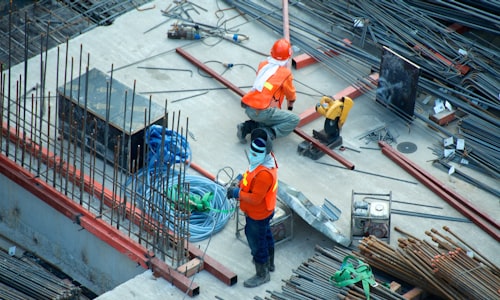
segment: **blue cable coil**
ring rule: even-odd
[[[187,140],[175,132],[154,124],[147,132],[147,142],[149,146],[148,161],[147,167],[140,170],[132,177],[127,179],[127,186],[133,185],[137,197],[128,196],[138,200],[135,204],[147,214],[166,225],[172,232],[185,232],[186,228],[176,228],[176,226],[187,226],[186,222],[179,222],[179,218],[189,218],[189,242],[196,242],[201,241],[222,230],[230,219],[236,208],[235,199],[226,199],[226,189],[219,184],[204,177],[186,174],[181,183],[189,185],[189,193],[202,197],[208,193],[212,193],[209,209],[203,212],[192,210],[188,216],[186,211],[178,211],[165,195],[168,190],[179,185],[179,172],[173,169],[174,163],[185,163],[191,161],[191,151]],[[163,154],[163,159],[161,159],[161,144],[164,145]],[[162,134],[166,135],[162,143]],[[158,163],[163,160],[163,164]]]
[[[185,137],[172,130],[163,127],[159,125],[151,125],[148,129],[146,135],[146,140],[149,148],[148,159],[148,168],[150,169],[158,167],[160,163],[166,166],[172,166],[176,163],[190,163],[192,154],[189,143]],[[163,158],[162,155],[162,151],[163,149]],[[164,145],[162,149],[162,143]]]

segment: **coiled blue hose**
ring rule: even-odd
[[[147,129],[146,139],[149,149],[148,158],[148,169],[161,167],[159,164],[166,166],[172,166],[176,163],[190,163],[192,154],[189,143],[186,138],[175,131],[163,127],[159,125],[152,125]],[[162,143],[164,146],[162,149]]]
[[[133,183],[135,193],[141,196],[131,199],[140,199],[136,204],[141,209],[160,222],[163,222],[172,232],[185,231],[187,228],[176,228],[179,224],[179,218],[187,218],[186,213],[178,211],[166,202],[166,198],[164,194],[168,189],[179,185],[179,172],[172,168],[175,163],[185,163],[191,159],[191,151],[185,138],[172,131],[157,125],[152,125],[148,131],[148,141],[149,149],[147,167],[140,170],[132,177],[127,180],[127,187]],[[181,183],[189,184],[189,193],[197,195],[201,197],[207,193],[213,193],[208,211],[201,212],[193,210],[189,216],[189,242],[196,242],[201,241],[222,230],[225,226],[234,212],[236,207],[235,199],[226,199],[226,188],[204,177],[186,174]],[[161,158],[162,134],[165,134],[163,154],[163,160]],[[163,161],[162,166],[158,163]]]

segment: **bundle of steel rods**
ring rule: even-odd
[[[419,91],[438,99],[446,100],[456,109],[477,117],[493,126],[499,127],[499,117],[490,114],[488,110],[498,111],[500,107],[498,96],[500,61],[498,46],[472,33],[461,34],[448,25],[451,22],[486,32],[497,33],[500,19],[495,12],[500,11],[500,5],[492,2],[487,5],[476,1],[473,7],[463,4],[448,4],[444,1],[367,1],[330,1],[309,0],[291,2],[289,19],[290,37],[292,43],[320,63],[331,72],[350,82],[360,82],[359,88],[372,97],[375,92],[374,84],[365,79],[368,70],[378,71],[380,64],[380,53],[381,45],[385,45],[420,66],[422,71],[418,85]],[[227,3],[276,32],[282,32],[282,14],[281,7],[266,1],[225,0]],[[487,162],[495,158],[490,151],[481,151],[480,145],[489,141],[481,137],[457,134],[457,137],[466,138],[466,143],[473,151],[470,158],[480,162]],[[482,163],[480,171],[491,174],[488,164]],[[428,117],[415,112],[415,116],[425,121]],[[445,134],[446,129],[439,127],[440,131]]]
[[[342,268],[342,261],[347,255],[351,255],[350,251],[340,248],[333,248],[329,249],[317,245],[315,255],[304,262],[295,270],[293,270],[294,275],[289,279],[284,281],[285,285],[283,286],[281,291],[268,291],[271,295],[271,299],[336,299],[350,299],[354,300],[361,299],[366,299],[365,292],[360,282],[344,287],[338,287],[334,285],[331,278],[335,273]],[[370,287],[370,299],[378,300],[387,299],[404,299],[401,295],[397,294],[381,284]]]
[[[9,286],[2,283],[0,283],[0,299],[19,300],[34,300],[35,298],[30,297],[25,294],[18,291]]]
[[[473,116],[468,116],[460,121],[459,127],[464,137],[468,139],[468,144],[473,146],[473,150],[471,153],[467,153],[467,156],[475,157],[478,161],[490,174],[496,178],[500,178],[500,129],[497,124],[496,126],[477,117]]]
[[[76,299],[80,296],[81,292],[80,288],[64,281],[48,271],[39,265],[28,260],[20,259],[10,256],[3,251],[0,251],[0,283],[25,294],[19,299],[30,299],[30,297],[37,299],[56,299],[60,300],[67,299]],[[12,294],[12,291],[1,289],[0,294],[8,292]],[[10,299],[4,298],[1,299]]]
[[[442,227],[454,236],[455,240],[434,229],[425,232],[435,244],[419,239],[408,234],[396,227],[396,230],[408,235],[408,237],[399,239],[398,248],[394,248],[373,236],[366,237],[358,244],[359,252],[354,253],[372,266],[396,277],[407,283],[420,287],[430,293],[446,299],[495,299],[499,298],[500,278],[500,269],[453,233],[447,226]]]

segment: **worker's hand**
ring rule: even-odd
[[[230,183],[229,186],[232,187],[239,187],[240,185],[240,181],[241,181],[243,177],[242,174],[238,174]]]
[[[238,200],[239,198],[240,188],[238,187],[229,187],[227,190],[226,197],[229,199],[234,199]]]

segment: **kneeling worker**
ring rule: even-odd
[[[241,102],[246,114],[251,119],[237,125],[237,137],[241,143],[246,143],[246,136],[251,133],[254,128],[263,128],[268,134],[271,139],[282,137],[291,133],[299,123],[300,119],[297,115],[291,112],[293,108],[296,97],[296,92],[291,71],[287,66],[289,60],[292,54],[292,49],[290,43],[285,39],[281,39],[275,42],[271,50],[271,56],[259,64],[257,75],[252,88],[249,92],[242,97]],[[281,110],[281,106],[286,96],[288,110]]]

